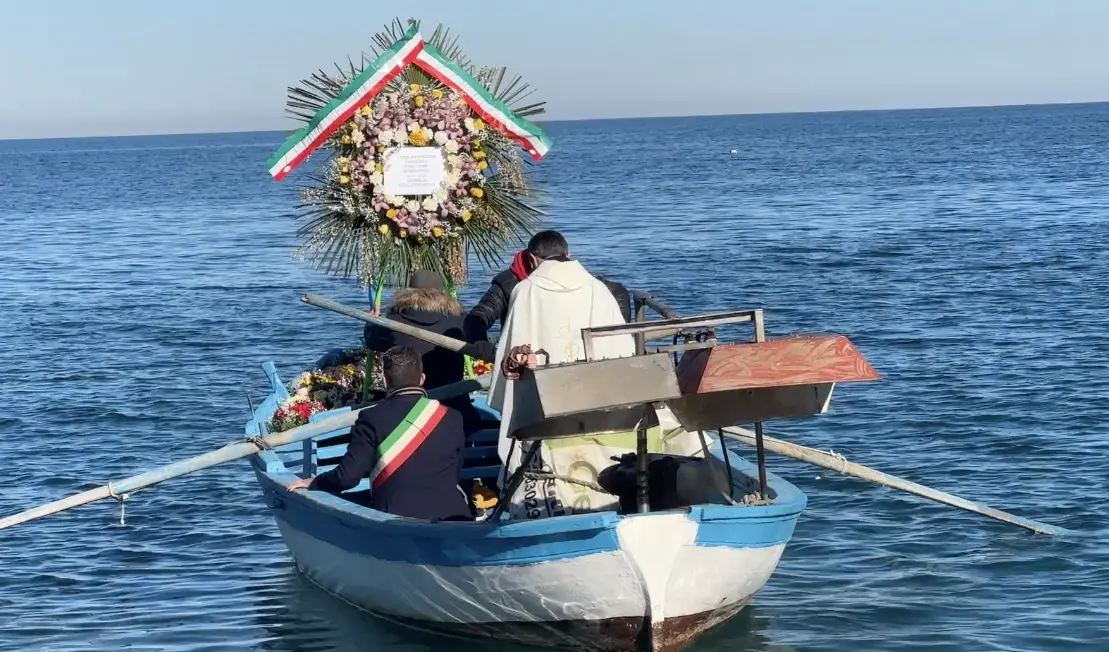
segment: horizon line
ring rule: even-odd
[[[1055,106],[1083,106],[1103,104],[1109,104],[1108,100],[1083,101],[1036,102],[1013,104],[978,104],[935,106],[921,106],[886,108],[830,109],[791,111],[766,111],[690,114],[650,115],[637,116],[568,118],[536,121],[546,124],[632,120],[652,120],[692,118],[713,118],[739,116],[818,115],[849,113],[865,113],[989,109],[1046,107]],[[279,133],[293,133],[294,129],[268,129],[170,132],[131,134],[98,134],[78,136],[22,137],[0,138],[0,143],[6,142],[68,140],[118,138],[150,138],[155,137]]]

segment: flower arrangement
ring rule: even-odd
[[[466,282],[469,254],[490,267],[498,263],[501,252],[533,231],[543,212],[525,201],[535,196],[527,181],[520,152],[520,130],[527,130],[535,141],[550,145],[539,129],[523,118],[543,112],[545,105],[525,99],[531,92],[519,77],[507,81],[504,68],[477,67],[468,60],[448,31],[440,25],[422,47],[433,54],[405,67],[337,126],[320,146],[327,156],[309,177],[310,182],[302,191],[298,236],[303,240],[296,253],[329,273],[347,277],[358,276],[366,287],[403,287],[411,270],[426,269],[438,272],[451,285]],[[397,59],[418,35],[418,21],[410,21],[407,32],[399,20],[374,37],[374,52],[335,75],[318,72],[289,91],[288,112],[312,125],[335,107],[335,99],[347,97],[366,72]],[[401,147],[433,148],[441,154],[443,173],[439,185],[425,195],[392,195],[385,189],[391,163]],[[493,126],[475,108],[475,94],[483,96],[484,108],[496,105],[500,122]],[[454,79],[469,82],[447,85],[436,69],[449,70]],[[277,171],[290,150],[288,145],[273,158]],[[298,136],[306,143],[311,135]]]
[[[487,152],[482,147],[505,137],[488,128],[480,118],[474,118],[464,99],[449,89],[412,84],[397,92],[392,92],[361,109],[348,124],[333,137],[332,149],[339,154],[329,172],[336,183],[349,191],[349,210],[365,218],[367,224],[376,224],[378,234],[396,241],[412,240],[416,245],[435,239],[457,240],[463,237],[468,223],[477,215],[478,220],[490,217],[489,211],[480,209],[489,168]],[[430,195],[411,197],[388,194],[383,178],[390,164],[390,157],[402,146],[439,148],[444,155],[445,171],[443,183]]]
[[[269,432],[278,432],[307,423],[311,415],[347,406],[357,405],[362,401],[365,376],[366,349],[352,349],[343,352],[336,363],[302,373],[288,385],[289,397],[282,402],[266,426]],[[370,377],[371,387],[383,387],[383,381],[379,356],[374,356]]]
[[[290,429],[308,423],[309,417],[314,414],[328,410],[323,404],[314,401],[310,401],[298,396],[291,396],[277,409],[267,425],[269,432],[278,432]]]
[[[473,371],[475,376],[481,376],[491,373],[493,368],[491,363],[481,360],[473,360]]]

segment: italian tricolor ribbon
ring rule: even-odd
[[[459,66],[431,45],[426,43],[416,56],[415,64],[465,98],[471,109],[486,122],[517,142],[536,160],[540,160],[550,149],[551,143],[547,137],[537,126],[514,114],[510,108],[495,97],[475,79]]]
[[[384,52],[325,106],[303,127],[291,136],[266,163],[271,174],[278,182],[302,162],[361,107],[375,96],[410,64],[414,62],[425,43],[415,28],[408,30],[405,36]]]
[[[362,107],[367,104],[409,65],[414,64],[462,96],[474,112],[486,122],[520,144],[536,160],[541,159],[551,147],[550,141],[539,127],[516,115],[509,107],[494,96],[466,71],[423,39],[414,26],[403,37],[381,54],[328,103],[303,127],[290,136],[267,162],[270,173],[279,182],[301,163]]]
[[[422,396],[405,417],[377,448],[378,459],[369,476],[371,490],[376,489],[401,467],[423,443],[440,422],[448,409],[437,401]]]

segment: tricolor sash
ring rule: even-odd
[[[446,407],[434,400],[422,396],[404,418],[382,442],[377,448],[377,461],[369,476],[371,490],[375,490],[403,465],[435,429],[447,411]]]

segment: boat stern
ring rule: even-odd
[[[804,494],[781,478],[773,477],[771,483],[775,490],[775,499],[768,505],[706,505],[691,507],[688,511],[649,513],[624,517],[616,530],[620,546],[638,577],[647,610],[641,640],[635,649],[674,652],[683,649],[704,633],[733,617],[748,604],[773,574],[806,503]]]

